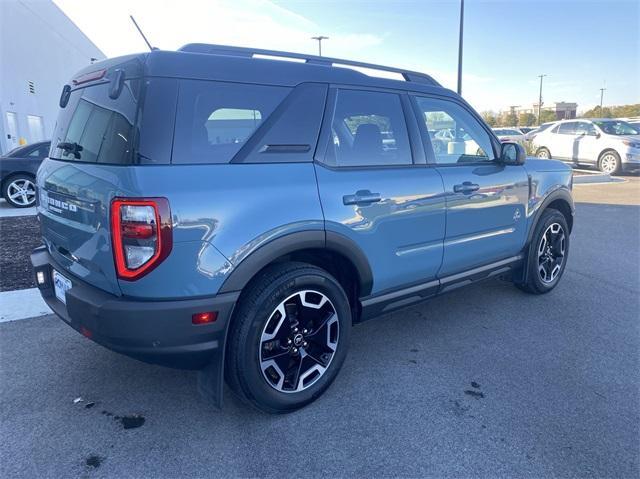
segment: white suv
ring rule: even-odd
[[[610,119],[581,119],[575,120],[560,121],[555,126],[537,134],[533,140],[533,144],[538,158],[554,158],[577,165],[584,164],[596,166],[605,173],[616,174],[625,171],[640,170],[640,129],[622,120]]]

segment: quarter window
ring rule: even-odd
[[[332,122],[332,139],[329,143],[324,162],[338,166],[374,166],[407,165],[412,164],[412,159],[408,134],[400,98],[397,94],[354,90],[338,90]]]
[[[290,88],[271,86],[207,81],[181,80],[176,120],[176,128],[172,163],[226,163],[230,161],[259,127],[288,94]]]
[[[416,97],[417,104],[422,116],[423,124],[428,133],[436,164],[449,165],[494,161],[495,157],[491,139],[489,134],[475,118],[461,106],[453,102],[425,97]]]

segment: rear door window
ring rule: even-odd
[[[226,163],[230,161],[259,127],[284,99],[291,89],[286,87],[207,81],[180,80],[173,155],[172,162],[185,164],[194,163]]]
[[[407,128],[400,98],[396,93],[376,92],[343,89],[338,90],[332,124],[332,140],[328,146],[325,162],[330,165],[351,167],[358,166],[377,166],[408,165],[412,164],[412,159]]]
[[[561,123],[559,126],[558,133],[568,135],[572,135],[576,134],[576,132],[577,122],[567,122],[565,123]]]

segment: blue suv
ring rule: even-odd
[[[507,276],[524,291],[541,295],[556,287],[566,266],[574,212],[571,169],[558,161],[527,159],[520,145],[501,142],[465,100],[424,74],[382,66],[297,54],[192,43],[175,52],[155,51],[103,61],[81,71],[64,87],[50,153],[37,173],[38,211],[44,245],[33,252],[32,261],[41,294],[56,314],[81,334],[110,349],[146,361],[174,367],[199,369],[198,388],[220,407],[224,380],[247,403],[271,413],[288,412],[309,404],[330,386],[345,359],[353,324],[489,277]],[[370,76],[375,69],[398,79]]]

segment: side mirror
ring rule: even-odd
[[[525,149],[520,144],[511,142],[506,142],[501,144],[501,152],[500,159],[502,163],[512,165],[522,165],[525,163],[526,155]]]

